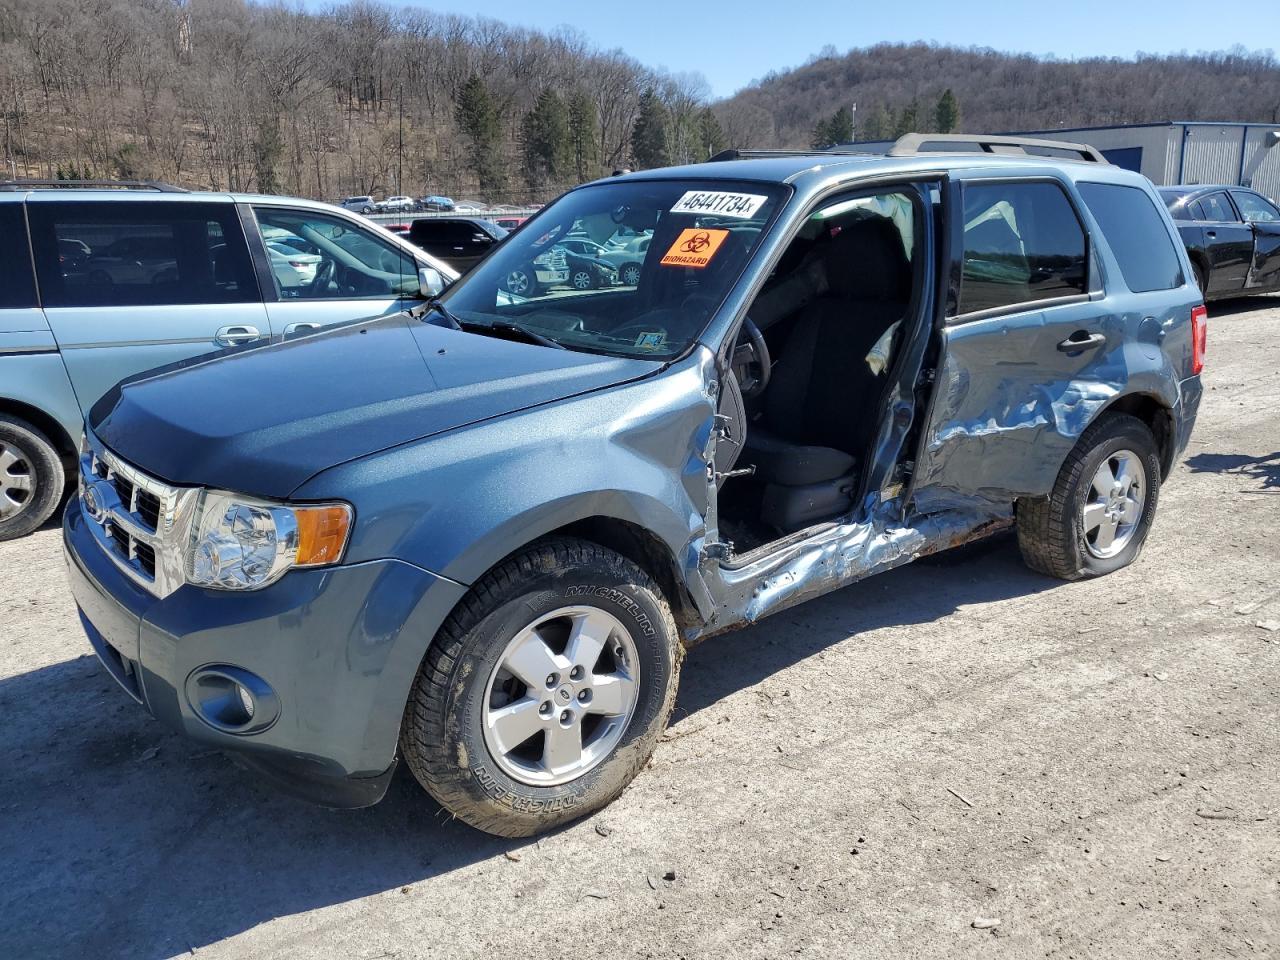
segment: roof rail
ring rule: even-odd
[[[708,162],[718,162],[745,159],[760,159],[835,155],[866,156],[867,151],[836,148],[826,149],[795,150],[779,149],[727,149],[709,158]]]
[[[982,152],[997,154],[1031,154],[1027,148],[1049,149],[1079,154],[1079,159],[1088,162],[1107,164],[1108,160],[1092,145],[1063,141],[1010,136],[958,134],[939,134],[909,133],[899,137],[886,154],[891,157],[905,157],[930,152],[922,148],[927,144],[961,144],[977,146]]]
[[[151,190],[167,193],[186,193],[190,191],[185,188],[153,180],[70,179],[66,180],[50,179],[14,179],[0,182],[0,190],[20,190],[53,188],[64,189],[126,189]]]

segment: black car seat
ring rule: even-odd
[[[847,225],[828,245],[824,259],[827,292],[800,310],[764,396],[760,416],[749,424],[741,462],[756,466],[756,475],[765,485],[761,519],[786,533],[847,511],[852,506],[858,455],[866,448],[872,432],[882,383],[866,362],[866,354],[889,327],[905,315],[911,292],[911,270],[898,229],[888,217],[875,216]]]

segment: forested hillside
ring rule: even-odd
[[[701,75],[656,72],[620,51],[603,51],[573,32],[541,33],[492,21],[356,0],[320,13],[241,0],[0,0],[0,110],[4,166],[18,176],[156,178],[194,187],[275,192],[330,198],[351,194],[435,193],[498,202],[545,200],[563,188],[623,166],[646,167],[703,160],[726,146],[799,147],[933,130],[995,131],[1169,119],[1280,120],[1280,67],[1270,54],[1233,53],[1072,62],[928,45],[881,45],[840,55],[829,48],[800,69],[776,73],[714,106]]]
[[[885,44],[839,54],[831,47],[800,68],[770,75],[715,107],[725,133],[733,145],[797,147],[847,138],[853,116],[836,114],[856,103],[857,139],[889,138],[905,131],[945,132],[947,128],[989,132],[1170,120],[1237,120],[1270,122],[1280,120],[1280,65],[1271,53],[1251,53],[1240,48],[1226,53],[1064,61],[975,49],[962,49],[926,44]]]
[[[3,152],[20,176],[157,178],[195,187],[280,192],[330,198],[346,194],[437,193],[495,201],[539,199],[630,162],[633,135],[642,116],[636,149],[645,164],[700,159],[721,145],[701,76],[657,74],[620,52],[603,52],[572,32],[549,35],[490,21],[357,0],[321,14],[235,0],[4,0],[0,5],[0,110],[5,120]]]

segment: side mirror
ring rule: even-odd
[[[431,299],[442,293],[446,285],[444,278],[440,272],[433,267],[419,266],[418,271],[419,294],[425,299]]]

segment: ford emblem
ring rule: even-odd
[[[84,510],[88,516],[97,522],[101,523],[105,516],[105,510],[99,500],[99,496],[93,486],[90,486],[85,489],[82,499]]]

